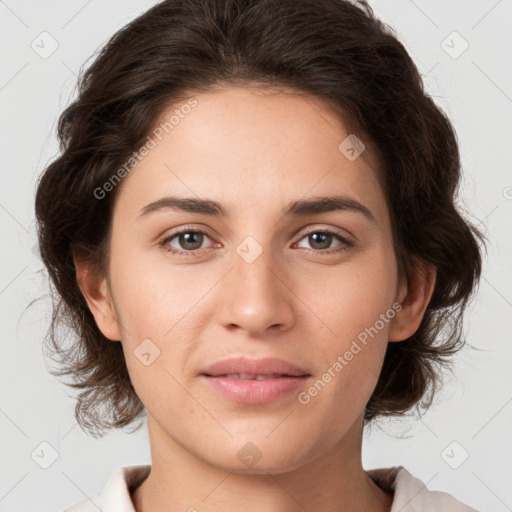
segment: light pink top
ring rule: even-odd
[[[394,492],[394,498],[390,512],[479,512],[475,509],[462,503],[446,492],[436,491],[430,491],[422,481],[412,475],[402,466],[374,469],[366,472],[378,486],[387,491]],[[136,512],[131,499],[131,493],[150,474],[151,465],[139,465],[120,468],[111,475],[100,494],[81,501],[62,512],[98,512],[98,508],[103,512]]]

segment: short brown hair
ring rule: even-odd
[[[167,0],[157,4],[113,35],[87,70],[81,69],[77,98],[60,114],[58,130],[61,153],[45,170],[38,185],[35,203],[40,254],[49,273],[54,312],[46,338],[50,356],[62,366],[52,374],[73,376],[73,382],[67,385],[80,389],[75,411],[79,424],[93,436],[102,436],[105,429],[125,427],[144,415],[145,410],[130,381],[121,344],[109,341],[100,331],[77,283],[73,253],[90,262],[99,279],[108,275],[109,244],[113,209],[120,186],[98,201],[93,192],[108,180],[142,144],[167,105],[191,92],[205,92],[217,85],[248,86],[254,84],[288,87],[324,100],[341,116],[344,124],[370,147],[380,163],[378,170],[391,214],[394,244],[400,275],[406,277],[421,264],[433,265],[437,271],[436,286],[419,328],[408,340],[388,344],[381,375],[365,410],[366,423],[379,416],[403,414],[421,401],[429,406],[440,381],[441,367],[449,367],[450,356],[462,347],[462,315],[480,277],[482,234],[458,213],[455,201],[462,169],[455,132],[448,118],[426,93],[418,70],[392,28],[379,21],[366,1],[355,4],[346,0]],[[67,347],[63,342],[68,332],[76,336]],[[58,331],[62,326],[68,329],[62,336]]]

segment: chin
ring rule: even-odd
[[[226,447],[219,454],[211,453],[208,462],[225,470],[239,474],[256,475],[277,474],[290,472],[299,468],[315,458],[313,446],[307,451],[303,440],[283,446],[282,440],[277,437],[273,439],[265,438],[266,434],[256,437],[245,437],[243,442],[234,442],[236,448]],[[229,455],[233,449],[234,458]]]

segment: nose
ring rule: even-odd
[[[272,255],[271,249],[266,249],[253,261],[247,260],[238,254],[234,255],[232,262],[234,266],[221,283],[222,306],[218,309],[218,315],[223,326],[231,330],[238,328],[253,336],[262,336],[272,331],[278,332],[290,328],[294,321],[294,297],[291,279],[285,269],[279,267]]]

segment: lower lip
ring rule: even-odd
[[[261,380],[240,379],[224,377],[214,377],[203,375],[203,377],[211,388],[220,393],[225,397],[236,402],[250,404],[262,404],[271,402],[287,395],[303,385],[305,381],[309,376],[293,377],[283,377]]]

